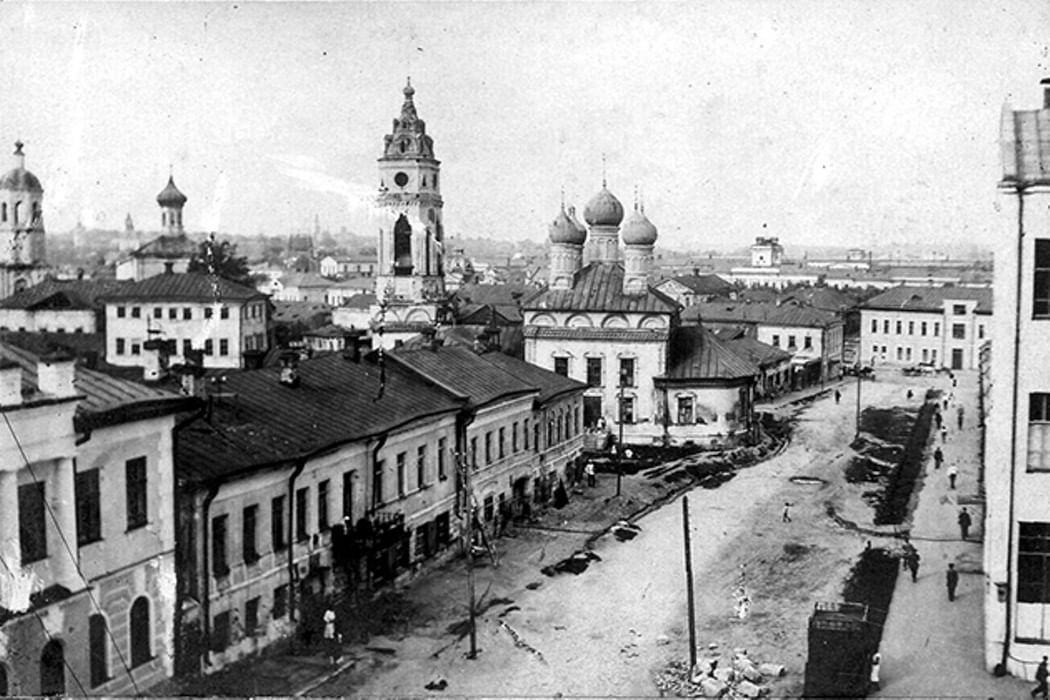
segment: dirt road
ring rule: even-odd
[[[544,576],[539,570],[566,553],[554,534],[511,544],[505,566],[480,570],[477,587],[489,605],[478,621],[478,659],[466,659],[467,639],[448,633],[464,617],[462,569],[451,569],[411,588],[412,600],[429,609],[429,621],[402,637],[372,640],[354,668],[315,689],[311,694],[414,695],[426,693],[425,684],[444,679],[448,694],[501,696],[528,694],[647,696],[658,694],[651,675],[669,660],[688,658],[680,501],[676,499],[638,521],[639,536],[622,542],[611,536],[599,537],[592,550],[598,556],[581,575]],[[703,658],[712,642],[721,650],[745,646],[755,659],[786,664],[789,673],[772,688],[777,695],[800,693],[805,656],[806,622],[815,600],[837,600],[844,579],[872,531],[872,509],[860,499],[865,486],[846,483],[843,474],[854,432],[855,382],[841,384],[842,400],[837,406],[830,393],[805,406],[783,409],[798,413],[793,441],[779,455],[744,471],[715,490],[695,489],[689,494],[697,602],[698,640]],[[887,376],[863,384],[863,405],[919,405],[923,391],[934,379]],[[742,579],[754,604],[748,620],[733,618],[732,593]],[[858,525],[859,531],[829,517],[829,509]],[[785,503],[791,503],[791,522],[781,521]],[[916,399],[905,399],[908,387],[915,389]]]

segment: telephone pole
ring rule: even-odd
[[[461,457],[459,461],[464,495],[464,505],[466,516],[466,524],[464,530],[468,585],[468,625],[470,644],[470,649],[467,655],[467,659],[476,659],[477,655],[475,599],[475,578],[473,560],[474,560],[473,547],[474,511],[472,485],[472,470],[466,459]]]
[[[695,618],[693,582],[689,512],[688,505],[688,496],[683,496],[682,502],[683,514],[684,549],[687,593],[690,661],[690,674],[696,668],[697,660]]]

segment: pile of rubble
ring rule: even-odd
[[[722,659],[717,652],[717,645],[713,644],[709,646],[713,653],[705,660],[700,660],[695,669],[690,669],[687,661],[672,661],[656,675],[655,684],[662,694],[668,694],[680,697],[739,698],[758,698],[769,694],[770,690],[766,682],[785,675],[785,666],[774,663],[757,663],[749,657],[746,649],[734,649],[730,665],[721,665]]]

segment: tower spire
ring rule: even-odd
[[[606,154],[602,152],[602,187],[605,188],[607,187],[607,175],[606,168],[607,170]]]

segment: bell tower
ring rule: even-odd
[[[433,303],[444,294],[442,201],[439,182],[440,162],[434,158],[433,139],[426,134],[425,122],[419,118],[413,100],[415,91],[409,80],[403,90],[404,99],[399,117],[393,120],[392,132],[384,137],[384,151],[378,162],[380,184],[377,202],[380,218],[378,252],[377,296],[381,298],[385,295],[391,303]]]

